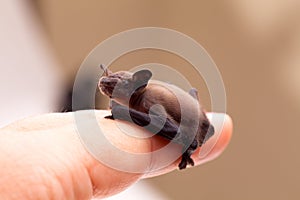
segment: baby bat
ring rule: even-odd
[[[133,73],[126,71],[121,71],[113,73],[102,65],[100,66],[105,71],[99,81],[98,86],[101,92],[112,100],[111,108],[112,115],[105,117],[111,119],[118,119],[133,122],[138,125],[173,142],[180,143],[183,147],[183,152],[181,160],[178,166],[180,170],[185,169],[188,164],[193,166],[194,162],[191,157],[192,153],[200,146],[206,142],[214,133],[214,128],[210,123],[205,113],[198,100],[198,93],[196,89],[192,88],[188,94],[177,86],[160,81],[150,80],[152,76],[152,72],[146,69]],[[161,107],[151,107],[157,104],[163,106]]]

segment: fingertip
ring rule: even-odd
[[[215,134],[201,147],[200,151],[195,158],[196,160],[197,165],[205,163],[209,161],[213,160],[222,154],[228,145],[230,141],[232,136],[233,124],[232,118],[228,115],[223,113],[208,113],[207,115],[215,129]]]
[[[230,141],[232,136],[233,124],[232,119],[229,115],[221,113],[207,113],[207,116],[215,128],[215,132],[216,132],[202,147],[197,149],[192,156],[196,166],[200,165],[215,159],[216,158],[222,154],[228,145]],[[146,178],[153,177],[167,173],[172,171],[176,169],[178,169],[178,163],[180,162],[180,158],[177,161],[166,167],[158,171],[152,172],[144,175],[143,178]],[[188,168],[190,167],[189,165]]]

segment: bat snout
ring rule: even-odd
[[[117,83],[118,82],[110,78],[106,77],[102,77],[99,81],[98,83],[98,87],[103,94],[108,96],[111,97],[114,89]]]
[[[101,79],[100,77],[99,84],[104,85],[115,85],[117,81],[114,80],[108,77],[102,77]]]

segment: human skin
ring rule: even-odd
[[[85,148],[82,144],[80,140],[74,119],[74,113],[52,113],[28,118],[18,121],[0,129],[0,199],[90,199],[94,197],[103,198],[119,193],[141,179],[152,177],[167,173],[177,169],[180,159],[169,165],[155,172],[143,173],[130,173],[116,170],[109,167],[96,160]],[[135,153],[150,152],[165,145],[167,141],[159,136],[155,136],[147,139],[141,140],[125,134],[119,129],[114,120],[103,119],[103,117],[111,113],[108,111],[95,111],[99,125],[108,139],[120,149]],[[208,155],[203,158],[199,157],[200,148],[195,152],[192,157],[196,165],[200,165],[216,158],[224,151],[230,140],[232,132],[232,119],[227,115],[225,115],[225,123],[219,133],[215,134],[212,138],[216,143]],[[141,127],[125,122],[121,122],[128,126],[129,130],[142,132],[146,132]],[[209,118],[216,114],[208,113]],[[93,119],[85,118],[88,121]]]

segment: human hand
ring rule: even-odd
[[[157,171],[148,173],[130,173],[116,170],[109,167],[96,160],[83,146],[77,133],[76,125],[74,121],[74,113],[53,113],[29,118],[14,123],[4,128],[0,129],[0,199],[90,199],[94,197],[104,198],[120,192],[128,187],[140,179],[156,176],[170,172],[177,169],[180,159],[166,167]],[[123,134],[121,130],[116,126],[115,121],[102,118],[110,114],[109,111],[95,111],[100,126],[109,140],[119,148],[133,153],[148,152],[161,147],[166,144],[166,140],[158,136],[142,140]],[[222,126],[223,121],[213,120],[212,123],[215,127],[221,127],[209,141],[217,142],[205,158],[199,158],[199,148],[192,156],[196,166],[214,159],[222,153],[229,142],[232,132],[232,121],[226,114],[224,126]],[[129,130],[140,132],[145,132],[142,128],[122,121]],[[209,119],[213,115],[219,116],[222,114],[208,113]]]

